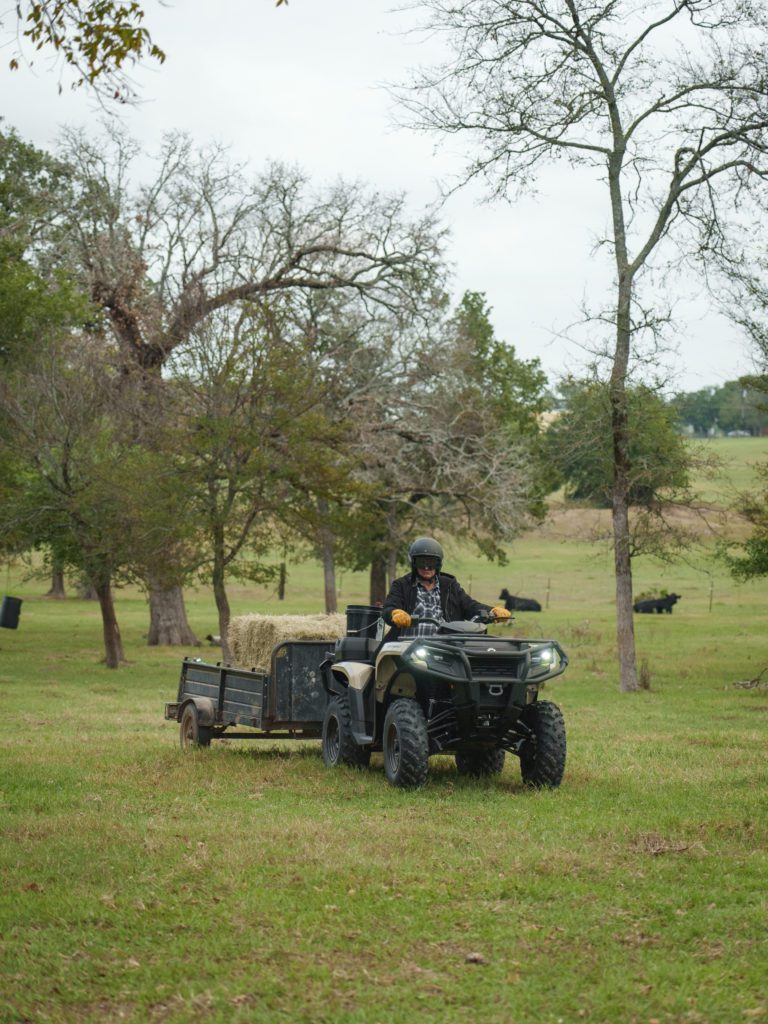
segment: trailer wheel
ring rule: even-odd
[[[340,696],[332,699],[327,705],[322,726],[322,754],[324,763],[328,768],[343,765],[359,768],[367,767],[370,762],[371,752],[370,747],[357,744],[351,731],[351,716],[347,696]]]
[[[566,760],[566,737],[564,720],[560,708],[554,703],[547,701],[537,701],[526,708],[521,717],[525,724],[531,729],[533,734],[520,751],[521,772],[524,784],[536,788],[555,788],[559,786],[563,777]]]
[[[411,789],[421,787],[427,779],[429,747],[426,721],[421,707],[413,699],[397,699],[390,705],[385,718],[383,733],[383,745],[385,772],[389,782],[397,787]]]
[[[455,757],[458,774],[479,777],[500,774],[504,768],[505,760],[505,753],[504,749],[482,748],[456,750]]]
[[[190,702],[184,708],[180,722],[180,745],[183,750],[195,747],[206,747],[210,746],[213,731],[208,727],[200,725],[198,709],[194,703]]]

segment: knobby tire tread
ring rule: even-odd
[[[527,754],[524,750],[521,756],[521,771],[524,783],[534,788],[557,788],[562,781],[566,759],[566,740],[565,725],[561,710],[556,704],[548,701],[538,701],[527,710],[524,721],[532,728],[536,735],[536,748]]]
[[[337,719],[339,731],[339,756],[337,764],[340,764],[360,769],[368,766],[370,762],[371,752],[369,747],[362,747],[356,743],[352,734],[351,725],[351,712],[347,695],[335,697],[326,708],[326,720],[330,712],[335,714]],[[324,724],[323,737],[323,751],[325,756],[325,726]],[[323,757],[327,766],[334,766],[332,762]]]
[[[425,783],[428,772],[428,759],[429,747],[426,721],[422,710],[416,702],[410,699],[399,699],[394,702],[389,709],[385,723],[385,735],[388,731],[388,722],[395,721],[397,726],[400,746],[400,762],[397,776],[393,777],[388,773],[389,781],[400,788],[413,789],[421,787]]]

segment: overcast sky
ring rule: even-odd
[[[414,18],[390,12],[394,0],[290,0],[289,6],[274,7],[274,0],[229,0],[215,7],[205,0],[182,0],[162,6],[150,1],[144,5],[151,34],[169,56],[164,66],[142,69],[134,75],[143,100],[138,106],[118,111],[130,131],[149,148],[155,148],[165,130],[184,129],[200,144],[215,140],[230,144],[234,155],[258,168],[268,157],[300,164],[318,184],[343,176],[362,179],[381,190],[407,192],[414,212],[440,196],[438,184],[460,171],[470,140],[454,138],[436,151],[436,141],[393,126],[394,106],[382,84],[405,80],[408,69],[430,55],[430,45],[403,37],[401,32]],[[594,239],[608,217],[607,201],[599,184],[564,167],[550,170],[541,180],[539,197],[513,205],[479,205],[480,191],[466,189],[447,200],[440,216],[451,231],[449,256],[454,268],[454,297],[469,289],[486,292],[497,336],[514,345],[520,357],[538,357],[552,378],[566,369],[577,370],[585,355],[562,335],[579,316],[581,303],[604,293],[607,273],[591,253]],[[713,311],[694,281],[680,283],[675,338],[677,353],[669,358],[675,389],[691,390],[732,379],[750,368],[748,346],[740,334]],[[59,71],[42,61],[33,68],[11,73],[3,59],[3,117],[24,138],[43,148],[53,148],[61,125],[92,125],[103,115],[83,91],[57,93]]]

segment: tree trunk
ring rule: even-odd
[[[387,565],[386,560],[382,557],[377,557],[371,562],[370,577],[370,604],[373,606],[380,606],[383,604],[387,594]]]
[[[78,584],[77,591],[77,597],[81,600],[98,600],[98,595],[93,585],[90,581],[84,579]]]
[[[150,578],[149,586],[150,622],[148,638],[148,646],[198,646],[199,642],[188,623],[181,586],[168,586]]]
[[[219,631],[222,649],[222,660],[224,664],[232,663],[232,655],[229,643],[228,632],[231,616],[231,611],[225,585],[225,577],[223,547],[223,538],[214,538],[214,561],[212,573],[212,581],[215,601],[218,613]]]
[[[108,577],[106,580],[99,580],[93,585],[99,600],[102,618],[106,668],[117,669],[120,663],[125,660],[121,638],[115,612],[110,581]]]
[[[336,581],[334,550],[334,538],[332,532],[328,529],[321,529],[321,535],[323,568],[324,576],[324,585],[325,607],[326,614],[337,613],[337,606]]]
[[[398,555],[397,550],[393,549],[388,553],[387,564],[387,573],[388,585],[390,588],[392,584],[397,577],[397,559]]]
[[[51,580],[51,587],[45,596],[55,599],[65,599],[66,595],[63,570],[54,567],[52,571]]]
[[[636,655],[633,610],[633,590],[631,560],[629,544],[629,531],[628,506],[625,489],[617,481],[614,486],[613,505],[614,558],[615,570],[617,625],[617,641],[620,676],[620,689],[624,692],[633,692],[639,689],[636,666]]]
[[[318,498],[317,507],[321,517],[319,531],[319,536],[323,567],[324,579],[324,597],[326,614],[336,613],[337,609],[336,580],[335,567],[335,537],[329,525],[329,504],[326,498]]]
[[[617,340],[610,386],[614,474],[612,502],[612,523],[613,527],[617,626],[617,642],[621,692],[633,692],[639,689],[637,673],[633,610],[633,595],[629,519],[630,472],[628,415],[626,393],[626,377],[628,365],[631,335],[630,309],[631,305],[631,280],[626,272],[619,280],[617,315]]]
[[[633,270],[629,263],[621,178],[626,146],[626,140],[615,98],[611,93],[609,104],[614,144],[607,168],[612,211],[617,290],[616,295],[616,338],[610,382],[610,396],[612,427],[613,464],[612,523],[613,527],[617,626],[617,643],[621,692],[633,692],[639,689],[637,673],[632,597],[632,577],[629,518],[630,475],[629,434],[626,383],[632,339]]]
[[[286,584],[286,578],[287,572],[286,567],[286,563],[283,559],[280,564],[279,568],[278,591],[278,600],[282,602],[285,598]]]

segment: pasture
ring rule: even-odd
[[[46,601],[40,581],[23,581],[17,568],[4,571],[3,590],[25,598],[19,631],[0,631],[0,950],[0,1022],[353,1022],[478,1020],[519,1024],[767,1021],[768,689],[733,687],[768,666],[768,580],[737,586],[703,552],[676,566],[637,562],[636,590],[664,588],[684,595],[671,616],[636,616],[639,657],[647,663],[652,688],[630,696],[617,692],[610,553],[550,527],[515,543],[508,567],[490,566],[460,550],[445,564],[481,600],[494,601],[502,587],[550,603],[541,614],[517,615],[516,633],[557,637],[571,657],[571,668],[543,693],[565,711],[569,750],[564,785],[555,792],[524,791],[513,757],[498,780],[459,779],[450,757],[432,759],[429,784],[416,794],[394,791],[385,782],[379,754],[365,772],[324,770],[317,743],[275,746],[228,742],[204,751],[180,752],[177,726],[163,721],[163,702],[173,699],[182,654],[218,657],[213,647],[188,652],[144,647],[147,613],[143,596],[129,589],[118,594],[117,609],[129,663],[114,673],[101,667],[99,608],[88,601]],[[318,612],[323,591],[318,566],[293,565],[285,603],[268,590],[232,589],[234,611]],[[202,590],[188,592],[190,620],[200,636],[216,630],[212,598]],[[362,575],[341,577],[341,603],[367,603]]]

